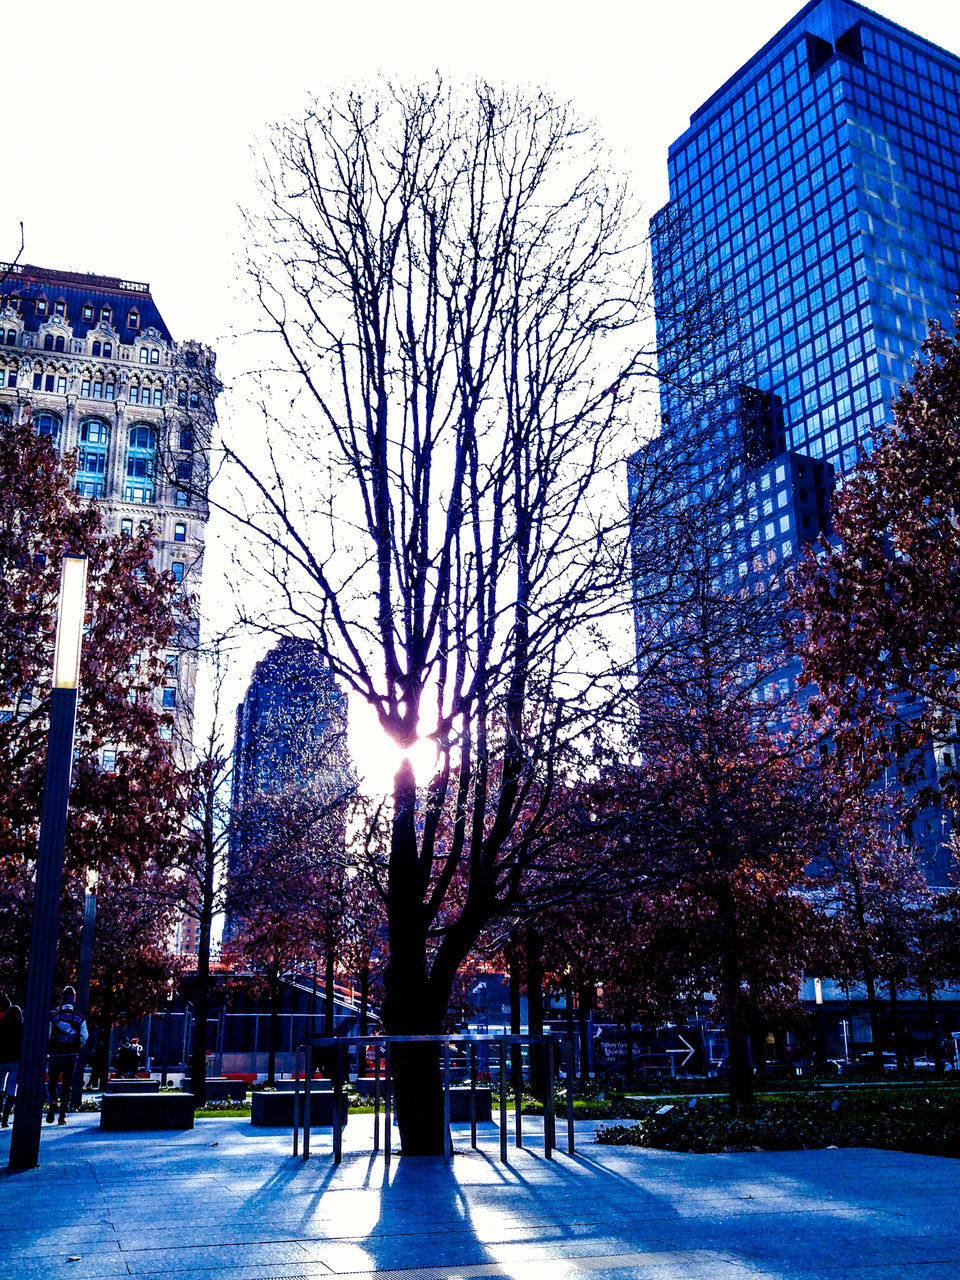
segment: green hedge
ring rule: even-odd
[[[633,1145],[689,1152],[712,1152],[755,1149],[772,1150],[864,1146],[946,1155],[960,1155],[960,1087],[824,1089],[803,1093],[760,1095],[754,1105],[733,1115],[725,1098],[703,1098],[668,1104],[651,1101],[644,1103],[645,1112],[634,1125],[612,1125],[597,1131],[597,1142],[612,1145]]]

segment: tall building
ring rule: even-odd
[[[229,877],[241,874],[242,857],[249,843],[258,840],[261,820],[270,822],[270,806],[286,790],[316,799],[321,805],[335,800],[349,786],[350,770],[346,740],[347,700],[315,642],[285,636],[255,667],[248,690],[237,709],[233,755],[232,808],[237,822],[231,837]],[[232,932],[236,922],[227,920],[226,936]]]
[[[30,419],[61,454],[76,454],[76,490],[101,507],[106,533],[134,533],[147,525],[155,532],[155,563],[196,590],[199,583],[207,510],[205,488],[209,432],[217,387],[214,352],[194,341],[176,343],[145,284],[113,277],[53,270],[22,264],[0,264],[0,420]],[[195,637],[185,637],[185,643],[168,656],[168,685],[159,696],[176,717],[179,741],[189,743],[196,674]],[[121,744],[104,748],[104,766],[109,768]]]
[[[819,532],[827,515],[816,493],[829,489],[829,466],[837,476],[853,465],[873,427],[883,421],[931,319],[949,320],[960,279],[960,59],[851,0],[812,0],[701,106],[669,151],[670,202],[653,218],[655,286],[663,342],[696,280],[741,306],[735,350],[713,352],[717,365],[736,359],[740,368],[739,415],[749,446],[744,464],[756,483],[760,510],[754,545],[784,556]],[[663,413],[683,416],[685,406],[679,393],[664,392]]]
[[[723,341],[708,351],[692,352],[662,396],[661,414],[676,427],[694,419],[727,369],[735,370],[722,407],[736,425],[743,504],[731,569],[734,576],[772,567],[828,529],[831,487],[870,445],[871,432],[891,417],[890,406],[932,319],[949,322],[960,284],[960,58],[850,0],[812,0],[693,113],[688,129],[669,148],[669,202],[651,221],[660,343],[669,348],[695,299],[707,292],[738,312]],[[947,872],[937,816],[926,814],[918,832],[936,880]]]

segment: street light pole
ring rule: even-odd
[[[69,790],[72,767],[81,646],[86,604],[87,558],[67,555],[63,562],[57,622],[53,685],[36,869],[19,1081],[8,1167],[17,1171],[38,1165],[53,977],[55,963]]]

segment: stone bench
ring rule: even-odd
[[[104,1089],[104,1093],[117,1094],[133,1094],[142,1095],[159,1093],[161,1081],[149,1079],[135,1079],[114,1078],[109,1080]]]
[[[245,1081],[219,1077],[208,1077],[205,1081],[205,1097],[207,1101],[220,1101],[231,1100],[243,1103],[246,1097],[247,1087]],[[190,1092],[191,1086],[190,1077],[185,1076],[180,1087],[185,1091]]]
[[[136,1130],[180,1130],[193,1128],[195,1099],[191,1093],[173,1092],[164,1093],[104,1093],[101,1100],[100,1128],[109,1131]]]
[[[279,1092],[255,1091],[251,1096],[251,1124],[260,1127],[284,1127],[292,1129],[294,1121],[294,1092]],[[331,1089],[322,1090],[314,1088],[311,1092],[311,1126],[333,1126],[335,1096]],[[301,1091],[297,1099],[299,1103],[299,1122],[303,1124],[303,1106],[305,1098]],[[345,1095],[342,1100],[342,1110],[343,1124],[347,1123],[347,1106]]]

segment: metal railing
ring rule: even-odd
[[[334,1164],[341,1163],[345,1106],[344,1085],[348,1083],[346,1066],[350,1047],[356,1046],[358,1061],[365,1060],[361,1050],[373,1046],[374,1074],[374,1155],[381,1149],[380,1107],[383,1100],[383,1151],[385,1167],[391,1164],[393,1083],[391,1064],[391,1047],[400,1044],[436,1044],[440,1052],[442,1070],[444,1158],[451,1161],[453,1153],[450,1120],[451,1050],[463,1048],[469,1065],[471,1148],[477,1150],[477,1050],[480,1045],[496,1048],[499,1079],[499,1127],[501,1163],[508,1163],[507,1097],[509,1072],[508,1051],[511,1046],[529,1046],[528,1053],[539,1047],[543,1054],[545,1091],[543,1138],[545,1158],[549,1160],[556,1145],[555,1050],[563,1050],[566,1089],[567,1152],[575,1154],[573,1091],[574,1061],[574,1039],[550,1035],[451,1035],[332,1037],[311,1037],[297,1048],[293,1114],[293,1156],[300,1154],[300,1079],[304,1080],[303,1121],[303,1160],[310,1156],[312,1073],[313,1049],[332,1050],[332,1152]],[[515,1147],[523,1148],[521,1098],[515,1098]]]

